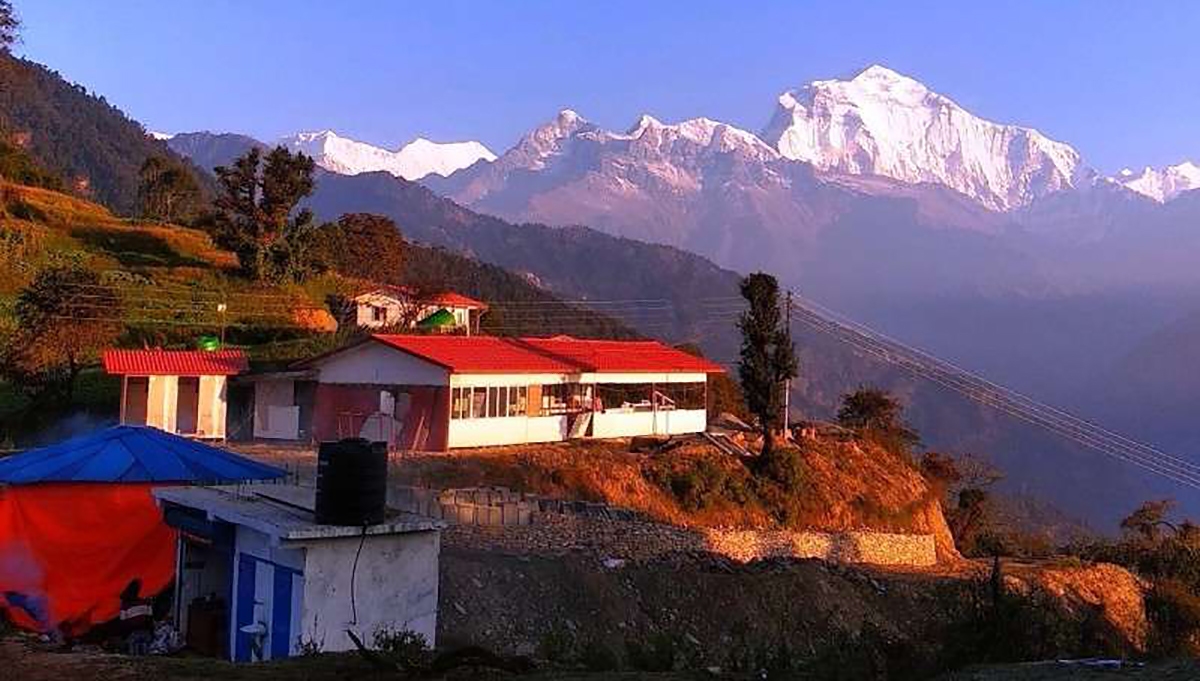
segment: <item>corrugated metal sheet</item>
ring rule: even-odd
[[[724,370],[717,364],[654,341],[586,340],[563,336],[548,338],[513,338],[477,336],[374,335],[374,340],[447,368],[457,373],[720,373]]]
[[[104,352],[102,358],[105,371],[110,374],[143,376],[156,375],[198,376],[211,375],[236,375],[249,369],[246,355],[240,350],[194,351],[180,351],[155,349],[141,350],[111,349]]]

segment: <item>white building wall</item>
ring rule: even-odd
[[[320,361],[316,363],[320,383],[371,385],[423,385],[444,386],[449,384],[448,370],[377,342],[369,341]]]
[[[514,444],[563,441],[567,438],[568,417],[563,415],[528,417],[524,416],[469,419],[450,419],[448,443],[449,448],[492,446]]]
[[[706,383],[707,375],[703,373],[586,373],[579,376],[578,380],[582,383],[617,384],[627,384]]]
[[[226,434],[227,408],[227,376],[199,376],[199,402],[197,420],[197,437],[217,439],[224,439]]]
[[[157,375],[148,377],[146,420],[146,425],[158,428],[169,433],[176,433],[177,400],[178,394],[178,376]]]
[[[384,629],[395,631],[406,629],[423,635],[431,646],[435,644],[437,622],[440,536],[436,530],[396,535],[368,536],[363,544],[355,573],[353,569],[355,554],[361,544],[358,536],[309,543],[305,554],[303,615],[299,630],[304,641],[323,642],[325,652],[338,652],[355,649],[345,630],[354,630],[369,646],[375,632]],[[353,575],[356,579],[354,609],[351,605],[350,582]]]
[[[254,401],[254,437],[264,439],[277,439],[294,440],[299,438],[299,407],[295,405],[295,381],[290,379],[260,381],[255,384]]]
[[[676,435],[703,432],[707,427],[707,417],[706,410],[662,410],[633,412],[611,411],[593,414],[593,437],[600,438],[629,437],[643,435]]]

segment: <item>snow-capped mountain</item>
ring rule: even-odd
[[[734,268],[762,267],[764,252],[776,268],[797,266],[796,256],[863,198],[878,197],[877,204],[894,206],[894,220],[904,222],[916,211],[919,220],[934,213],[972,231],[991,231],[994,215],[959,194],[934,186],[912,185],[881,177],[817,176],[811,165],[790,160],[752,133],[712,119],[699,118],[668,124],[643,114],[625,132],[608,131],[568,109],[521,138],[516,145],[493,163],[478,165],[445,178],[427,178],[423,184],[463,205],[512,220],[540,222],[553,225],[585,224],[617,235],[686,248]]]
[[[1074,186],[1081,156],[1067,144],[1051,140],[1034,129],[991,122],[973,115],[945,96],[933,92],[919,82],[877,64],[864,70],[850,80],[820,80],[780,95],[776,112],[761,136],[787,158],[811,163],[820,170],[857,175],[875,174],[911,183],[932,182],[949,186],[996,210],[1007,210],[1027,204],[1039,196]]]
[[[314,158],[317,164],[329,171],[350,175],[367,172],[382,171],[410,180],[416,180],[432,174],[446,176],[456,171],[470,166],[480,160],[493,161],[496,157],[487,147],[476,141],[448,143],[437,143],[420,137],[396,151],[392,151],[340,136],[330,130],[317,132],[304,132],[282,139],[280,143],[293,150],[302,152]]]
[[[1169,201],[1184,192],[1200,188],[1200,166],[1190,161],[1160,169],[1147,167],[1140,173],[1136,173],[1130,169],[1125,169],[1109,180],[1161,203]]]

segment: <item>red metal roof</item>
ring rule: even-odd
[[[484,310],[488,309],[488,305],[483,302],[455,292],[449,291],[435,294],[430,296],[429,300],[431,304],[443,307],[447,307],[473,309],[480,309]]]
[[[383,295],[398,299],[416,297],[417,302],[444,307],[488,310],[488,304],[453,291],[446,291],[425,295],[409,287],[383,284],[362,289],[354,298],[359,298],[370,295]]]
[[[105,371],[110,374],[142,376],[157,375],[198,376],[211,375],[236,375],[249,369],[246,355],[240,350],[196,351],[181,351],[154,349],[136,350],[110,349],[105,351],[102,358]]]
[[[444,367],[455,373],[720,373],[724,370],[717,364],[670,347],[656,341],[585,340],[561,336],[550,338],[512,338],[484,336],[373,335],[373,340]]]

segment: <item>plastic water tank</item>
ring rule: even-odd
[[[363,526],[384,522],[386,513],[388,457],[386,442],[369,442],[364,439],[348,439],[334,442],[321,442],[318,453],[317,484],[315,509],[316,523],[332,525]]]

